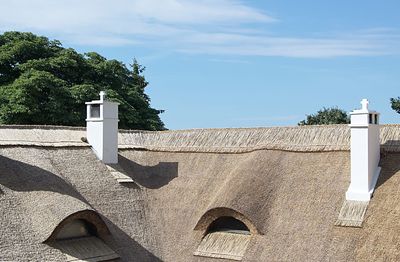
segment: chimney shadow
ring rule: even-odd
[[[140,187],[136,182],[121,182],[123,183],[119,183],[126,188],[137,190],[141,188]]]
[[[136,241],[123,230],[107,218],[103,216],[101,217],[106,224],[110,231],[109,239],[104,239],[107,244],[111,248],[116,252],[117,252],[123,261],[128,261],[159,262],[163,261],[157,257],[152,253]]]
[[[60,177],[50,172],[39,167],[16,160],[5,157],[0,155],[0,184],[5,187],[15,191],[29,192],[30,191],[48,191],[68,195],[80,200],[85,203],[88,203],[83,196],[73,188],[71,184],[68,183]],[[0,188],[0,194],[2,191]]]
[[[119,164],[124,170],[126,174],[133,179],[135,183],[141,186],[151,189],[157,189],[162,187],[166,185],[178,176],[178,162],[160,162],[154,166],[143,166],[134,162],[127,158],[119,154]]]
[[[108,230],[109,228],[110,233],[102,237],[101,238],[107,246],[119,255],[120,259],[112,260],[113,261],[126,261],[161,262],[162,260],[157,257],[133,239],[125,232],[120,228],[108,219],[105,216],[101,215],[102,220],[106,223]],[[61,252],[65,254],[70,255],[74,257],[77,255],[76,251],[71,251],[67,249],[62,249]],[[51,247],[56,249],[60,249],[55,241],[45,243]],[[85,257],[76,257],[82,259],[85,259]]]
[[[385,144],[381,145],[381,156],[380,160],[379,165],[382,168],[376,185],[376,189],[382,186],[397,173],[400,169],[400,140],[388,140]]]

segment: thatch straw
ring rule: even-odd
[[[400,150],[400,125],[382,125],[380,129],[380,136],[381,148],[388,152],[399,152]]]
[[[336,226],[355,227],[361,227],[364,220],[364,218],[369,202],[370,201],[355,201],[345,200],[341,208],[338,219],[335,223]]]
[[[0,146],[33,146],[56,147],[88,147],[89,145],[81,141],[81,137],[86,135],[85,129],[81,128],[68,127],[50,126],[0,126]]]
[[[346,125],[327,125],[321,126],[283,127],[259,128],[202,129],[168,131],[157,132],[145,131],[120,131],[119,138],[119,149],[143,149],[152,151],[169,152],[188,152],[223,153],[241,153],[250,152],[258,150],[277,150],[299,152],[316,152],[339,151],[346,151],[350,150],[350,128]],[[383,151],[397,152],[400,151],[400,125],[382,125],[380,138]]]
[[[118,164],[106,164],[107,168],[110,172],[113,177],[120,183],[129,183],[134,182],[132,178],[127,175],[125,170]]]
[[[55,242],[54,246],[63,252],[66,256],[66,261],[106,261],[119,258],[119,256],[103,242],[103,241],[96,237],[86,237],[84,238],[72,239],[64,240],[60,240]]]
[[[328,125],[324,126],[281,127],[261,128],[237,128],[215,129],[199,129],[155,132],[151,131],[119,130],[119,149],[140,149],[164,152],[198,152],[221,153],[242,153],[268,149],[298,152],[348,151],[350,147],[350,128],[346,125]],[[89,145],[81,140],[87,135],[84,128],[49,126],[0,126],[0,146],[32,146],[55,147],[88,147]],[[381,125],[381,146],[384,151],[400,152],[400,125]]]
[[[250,241],[251,236],[249,235],[232,233],[224,232],[213,232],[207,234],[202,240],[198,248],[193,255],[218,258],[222,258],[236,260],[241,260],[245,252]]]
[[[120,164],[137,185],[123,185],[116,182],[105,165],[100,162],[89,148],[54,148],[0,147],[0,187],[3,193],[0,197],[2,216],[0,220],[0,261],[65,261],[65,255],[58,250],[41,243],[67,216],[81,210],[90,208],[99,213],[112,234],[101,239],[125,261],[219,261],[215,259],[193,256],[204,235],[194,229],[203,215],[210,210],[223,207],[241,212],[261,233],[253,234],[243,257],[243,261],[400,261],[398,249],[399,238],[400,200],[400,153],[389,153],[381,158],[382,172],[361,228],[341,227],[333,226],[343,202],[343,198],[350,182],[350,159],[348,151],[313,153],[284,152],[279,150],[264,150],[241,154],[174,153],[132,150],[120,150]]]
[[[121,132],[119,138],[119,148],[141,148],[153,151],[186,152],[211,152],[241,153],[264,149],[307,152],[314,151],[336,151],[349,150],[349,143],[350,133],[347,125],[333,125],[329,126],[282,127],[262,128],[215,129],[203,129],[174,131],[152,132]]]

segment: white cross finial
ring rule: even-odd
[[[106,95],[105,91],[100,91],[100,101],[104,101],[104,100],[106,96]]]
[[[366,99],[362,99],[361,103],[362,107],[361,109],[364,111],[368,111],[368,107],[369,101]]]

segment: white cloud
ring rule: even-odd
[[[12,30],[31,31],[51,36],[68,43],[87,45],[106,45],[110,46],[127,45],[142,45],[153,49],[198,54],[258,56],[313,57],[366,56],[399,53],[400,33],[382,28],[373,29],[345,34],[331,34],[315,37],[283,37],[262,31],[260,26],[268,26],[271,22],[277,28],[277,19],[268,15],[264,12],[246,5],[241,1],[235,0],[78,0],[0,0],[2,14],[0,18],[0,31]]]
[[[239,64],[251,64],[250,62],[246,60],[236,59],[227,59],[211,58],[213,59],[209,59],[209,61],[220,63],[224,63]]]
[[[267,116],[249,117],[241,117],[233,119],[236,121],[240,121],[259,122],[284,122],[292,120],[296,120],[302,117],[303,116],[297,115],[286,115],[282,116]]]
[[[206,24],[212,24],[217,22],[226,23],[259,22],[271,22],[277,20],[253,8],[244,5],[238,1],[226,0],[199,0],[195,1],[166,0],[162,1],[156,0],[148,0],[146,1],[132,1],[134,2],[131,7],[132,12],[136,13],[146,19],[153,19],[160,22],[177,23]]]
[[[343,56],[361,56],[384,55],[400,52],[398,47],[400,43],[399,33],[389,31],[382,33],[373,33],[361,31],[348,35],[338,35],[315,38],[300,38],[280,37],[261,35],[226,34],[196,33],[192,35],[187,35],[184,40],[186,45],[178,51],[190,53],[200,53],[234,55],[248,55],[271,56],[321,58]]]
[[[15,0],[11,1],[7,0],[0,0],[0,4],[2,11],[0,18],[0,24],[3,26],[29,27],[43,30],[51,30],[58,29],[63,31],[66,30],[76,29],[81,30],[87,28],[95,29],[92,27],[102,25],[96,29],[108,28],[117,30],[121,27],[126,28],[130,27],[137,28],[141,26],[155,26],[171,24],[175,26],[196,25],[221,23],[224,24],[237,24],[249,22],[270,22],[275,21],[275,19],[253,8],[245,6],[239,2],[230,0],[114,0],[112,1],[104,0]]]

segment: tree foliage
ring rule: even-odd
[[[398,98],[391,98],[390,100],[391,104],[391,108],[395,111],[400,114],[400,97],[396,97]]]
[[[70,48],[63,48],[60,42],[29,33],[15,32],[6,32],[0,36],[0,124],[44,124],[80,126],[85,125],[86,110],[85,103],[98,98],[99,91],[103,90],[107,92],[107,98],[120,103],[119,110],[119,128],[132,129],[161,130],[165,129],[159,115],[163,111],[150,108],[150,99],[144,90],[148,84],[143,75],[145,69],[135,59],[129,69],[122,62],[115,60],[109,60],[94,52],[81,54]]]
[[[323,109],[319,110],[316,114],[308,115],[307,114],[306,119],[299,122],[298,125],[319,125],[340,124],[344,124],[349,123],[349,116],[348,116],[346,111],[339,109],[336,107],[326,108],[324,107]]]

